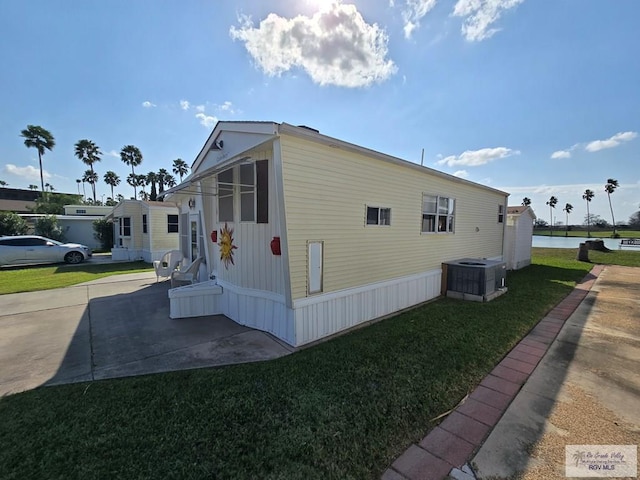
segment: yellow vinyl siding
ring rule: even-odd
[[[148,210],[148,231],[151,236],[151,241],[153,244],[149,246],[152,251],[163,250],[169,250],[176,249],[179,244],[179,233],[168,233],[168,215],[179,215],[178,208],[161,208],[155,207]]]
[[[307,240],[324,240],[324,259],[323,292],[329,292],[437,269],[443,261],[464,257],[493,257],[502,255],[503,224],[497,222],[498,205],[506,203],[504,195],[478,186],[447,179],[375,158],[283,134],[281,138],[286,222],[293,299],[307,296]],[[455,234],[421,234],[422,193],[451,197],[456,199]],[[365,226],[366,205],[391,208],[391,227]]]

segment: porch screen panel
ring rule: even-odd
[[[180,245],[183,257],[187,259],[191,257],[190,252],[190,248],[189,227],[189,213],[182,213],[180,216]]]
[[[268,223],[268,213],[269,209],[268,202],[269,195],[268,186],[268,160],[261,160],[256,162],[256,219],[257,223]]]

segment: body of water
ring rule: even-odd
[[[578,248],[580,243],[583,243],[589,240],[594,240],[598,238],[596,237],[589,238],[583,237],[547,236],[543,236],[533,235],[532,247],[553,248]],[[619,250],[620,239],[603,238],[603,240],[606,247],[612,250]]]

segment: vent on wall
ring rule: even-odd
[[[443,279],[444,293],[449,297],[486,302],[506,293],[506,262],[468,258],[464,258],[443,263]]]

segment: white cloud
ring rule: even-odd
[[[437,165],[445,165],[452,167],[457,165],[468,166],[478,166],[486,164],[495,160],[519,154],[519,151],[510,149],[505,147],[497,147],[495,148],[485,148],[474,151],[466,151],[458,156],[452,155],[437,161]]]
[[[7,173],[23,178],[30,180],[40,180],[40,170],[30,165],[25,167],[19,167],[13,164],[6,164],[4,170]],[[45,181],[50,179],[53,177],[45,170],[43,170],[43,177]]]
[[[181,109],[186,110],[188,110],[190,107],[190,102],[186,100],[182,100],[181,99],[180,104]]]
[[[194,116],[199,119],[201,124],[206,127],[209,128],[213,127],[218,121],[218,119],[214,116],[209,116],[204,113],[198,113]]]
[[[492,24],[498,20],[504,11],[515,7],[525,0],[458,0],[454,7],[453,16],[465,17],[461,30],[464,37],[469,41],[481,41],[489,38],[500,30],[496,28],[490,28]]]
[[[110,150],[110,151],[105,153],[105,155],[110,156],[116,158],[121,158],[120,154],[121,153],[115,150]]]
[[[222,105],[218,106],[219,110],[225,112],[232,114],[236,112],[235,111],[233,108],[232,102],[228,101],[225,101]]]
[[[570,158],[572,153],[568,150],[560,150],[552,153],[550,158],[553,159],[561,159]]]
[[[142,104],[143,107],[145,108],[149,108],[156,107],[156,105],[149,101],[144,101]]]
[[[201,113],[205,111],[205,106],[203,105],[197,105],[195,108],[196,111],[201,112]]]
[[[431,10],[435,7],[437,0],[406,0],[406,4],[405,8],[402,12],[402,16],[404,23],[404,32],[405,38],[409,39],[411,36],[414,30],[420,27],[420,20]]]
[[[468,178],[469,176],[468,172],[465,170],[459,170],[455,172],[454,171],[453,176],[461,178]]]
[[[630,141],[637,137],[637,132],[621,132],[614,135],[608,139],[604,140],[598,140],[588,143],[585,149],[590,152],[596,152],[604,149],[613,148],[619,146],[623,142]]]
[[[338,2],[332,2],[325,5],[311,17],[300,15],[290,19],[271,13],[255,29],[250,18],[245,16],[240,18],[240,27],[231,26],[229,33],[232,39],[244,42],[245,47],[260,68],[269,76],[277,76],[298,67],[306,71],[313,81],[321,85],[333,85],[345,87],[362,87],[386,80],[398,70],[393,61],[386,59],[388,36],[385,31],[376,24],[367,24],[354,5],[345,5]]]

